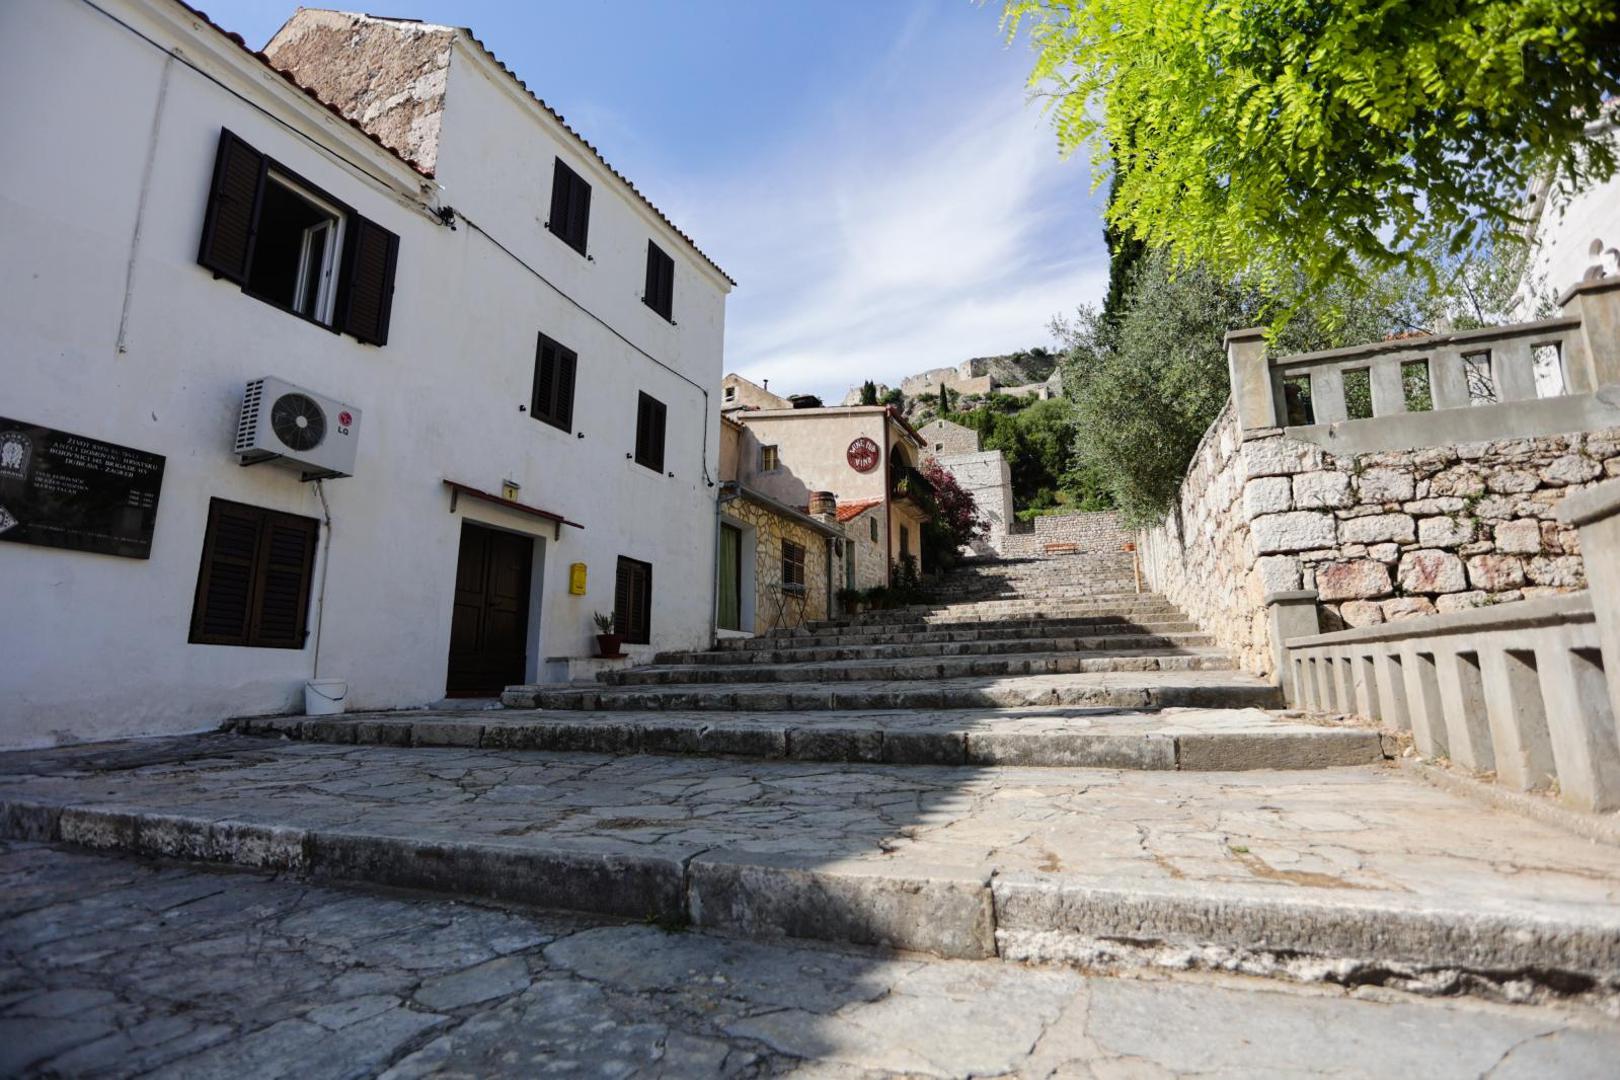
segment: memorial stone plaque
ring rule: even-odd
[[[162,456],[0,416],[0,540],[145,559],[149,557],[165,460]]]

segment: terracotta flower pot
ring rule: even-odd
[[[598,634],[596,637],[600,658],[616,658],[622,656],[621,647],[623,639],[620,634]]]

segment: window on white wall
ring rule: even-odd
[[[398,237],[312,185],[227,130],[222,130],[205,214],[198,262],[217,276],[238,284],[246,294],[371,344],[382,345],[387,342],[398,249]]]

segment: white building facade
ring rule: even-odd
[[[0,301],[4,348],[0,433],[16,475],[0,479],[0,707],[0,746],[205,730],[231,717],[301,710],[308,679],[343,682],[349,710],[409,707],[543,678],[551,658],[589,655],[593,612],[614,612],[636,651],[702,646],[710,638],[720,376],[729,278],[467,33],[443,28],[433,131],[401,149],[384,145],[184,5],[168,0],[47,0],[0,6],[0,142],[7,150],[0,228],[9,249]],[[243,465],[234,450],[246,384],[268,375],[335,403],[320,413],[328,451],[346,428],[353,465],[317,484],[284,460]],[[131,491],[127,509],[81,513],[75,469],[103,469],[94,484],[127,484],[124,450],[162,466],[155,498]],[[108,554],[107,528],[136,534]]]

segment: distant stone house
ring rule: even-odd
[[[739,410],[767,410],[790,409],[795,405],[788,399],[770,392],[767,388],[733,373],[728,373],[723,377],[721,385],[721,406],[723,413]]]
[[[975,554],[993,554],[1001,552],[1014,512],[1009,466],[1002,451],[982,451],[979,433],[974,429],[942,419],[936,419],[922,426],[919,431],[927,444],[926,457],[930,457],[951,474],[962,489],[972,495],[981,516],[989,526],[989,535],[971,545]]]
[[[854,547],[845,547],[844,585],[860,589],[892,583],[892,571],[907,555],[920,563],[922,526],[932,514],[932,488],[917,470],[926,447],[922,436],[893,408],[885,406],[839,406],[835,407],[743,410],[727,414],[746,429],[739,439],[738,481],[789,507],[809,507],[815,493],[831,493],[839,507],[861,503],[868,525],[854,537]],[[876,552],[862,554],[861,544],[875,545]]]
[[[1530,248],[1529,263],[1511,302],[1510,316],[1519,321],[1538,318],[1537,308],[1593,273],[1609,275],[1620,273],[1620,172],[1605,181],[1572,193],[1546,177],[1535,185],[1529,194],[1528,220],[1522,233]],[[1587,129],[1601,136],[1620,154],[1620,104],[1610,101],[1603,118]]]
[[[740,481],[740,463],[747,440],[746,427],[729,417],[722,417],[719,463],[721,486],[719,521],[717,525],[715,623],[719,636],[759,634],[829,617],[835,609],[834,593],[842,584],[845,535],[830,494],[817,493],[804,508],[788,505]]]

